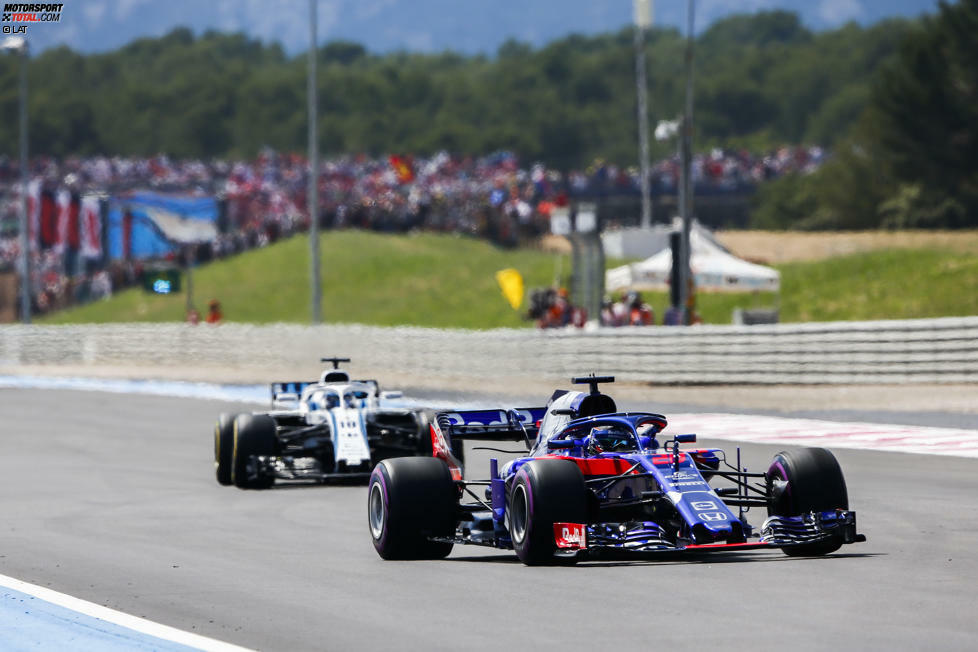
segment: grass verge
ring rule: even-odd
[[[558,271],[566,279],[570,271],[569,257],[532,250],[504,250],[472,238],[435,234],[389,235],[356,231],[339,231],[322,234],[323,319],[329,322],[481,329],[524,326],[528,298],[517,312],[504,300],[494,277],[498,270],[512,266],[522,273],[527,289],[549,285]],[[888,249],[818,260],[777,265],[783,276],[781,297],[770,294],[699,293],[696,306],[706,323],[729,324],[734,308],[780,307],[782,322],[921,318],[978,314],[978,255],[934,249]],[[219,298],[228,321],[258,323],[309,322],[308,239],[298,236],[281,243],[199,268],[194,273],[195,302],[202,313],[208,299]],[[182,321],[185,314],[185,295],[153,295],[131,288],[107,300],[43,317],[41,323],[80,323]],[[660,323],[669,302],[668,292],[644,293]],[[623,261],[608,261],[609,268]]]

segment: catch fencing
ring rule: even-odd
[[[524,377],[542,380],[592,372],[613,374],[624,381],[666,384],[885,384],[978,382],[978,317],[917,320],[729,326],[663,327],[544,331],[527,329],[472,331],[403,327],[386,328],[355,325],[241,325],[129,324],[53,326],[0,326],[0,368],[9,373],[20,367],[66,366],[88,368],[126,366],[180,368],[220,368],[232,370],[307,369],[322,355],[349,355],[361,370],[468,379]]]

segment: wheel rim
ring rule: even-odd
[[[790,511],[790,484],[787,478],[787,475],[782,468],[778,468],[773,474],[769,475],[767,483],[767,487],[769,506],[768,508],[769,514],[789,515]],[[777,467],[782,467],[779,463]]]
[[[780,478],[773,478],[770,484],[769,493],[772,502],[775,507],[783,512],[787,509],[787,498],[786,494],[788,489],[788,482]]]
[[[386,509],[380,485],[376,482],[371,485],[368,510],[369,516],[369,524],[372,536],[375,540],[380,539],[383,533],[386,516]]]
[[[510,519],[511,533],[514,542],[520,543],[525,539],[528,519],[528,501],[525,486],[518,483],[514,490],[511,501],[511,515]]]

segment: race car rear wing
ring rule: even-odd
[[[304,389],[309,386],[318,384],[318,381],[286,381],[282,382],[274,382],[270,384],[270,389],[272,402],[279,400],[279,395],[295,395],[295,397],[300,397]],[[355,380],[351,382],[363,383],[372,386],[374,396],[380,397],[381,393],[378,381],[371,379],[365,379],[361,380]]]
[[[274,402],[278,400],[280,395],[284,394],[289,395],[294,395],[298,398],[306,387],[316,384],[316,381],[306,382],[308,381],[293,381],[289,382],[274,382],[270,384],[271,399]]]
[[[529,445],[535,438],[539,430],[540,423],[547,411],[547,407],[533,407],[529,408],[476,410],[444,412],[437,413],[437,422],[440,428],[452,438],[488,441],[524,441]]]
[[[547,407],[510,409],[439,412],[429,426],[433,456],[445,461],[454,480],[462,481],[462,464],[452,451],[451,442],[453,438],[488,441],[523,441],[529,450],[539,430],[541,420],[546,413]]]

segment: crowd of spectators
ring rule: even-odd
[[[552,207],[571,198],[639,193],[640,179],[636,167],[621,167],[598,160],[586,169],[564,173],[538,163],[522,167],[514,154],[503,151],[479,158],[455,157],[443,152],[425,158],[348,156],[323,159],[319,179],[320,214],[325,225],[352,226],[388,231],[404,231],[416,228],[486,234],[494,210],[515,221],[502,229],[544,227]],[[307,167],[304,157],[267,151],[250,161],[203,160],[175,160],[163,155],[149,158],[97,157],[54,159],[42,157],[32,161],[31,176],[55,184],[112,194],[135,190],[153,190],[216,196],[233,202],[231,221],[236,228],[247,228],[249,220],[259,220],[267,213],[286,216],[292,206],[305,215]],[[718,149],[695,155],[690,168],[697,193],[744,192],[763,181],[794,171],[806,172],[816,169],[826,157],[821,147],[785,147],[764,154]],[[655,161],[651,169],[652,194],[675,194],[681,169],[677,156]],[[0,193],[10,189],[20,179],[15,161],[0,155]],[[494,234],[505,239],[509,233]]]
[[[443,152],[427,157],[349,155],[322,160],[318,184],[320,225],[325,228],[352,227],[392,232],[420,229],[467,234],[508,246],[549,231],[550,211],[576,198],[639,194],[638,171],[597,161],[585,170],[562,172],[538,163],[522,167],[514,154],[502,151],[483,157],[456,157]],[[110,197],[141,190],[217,197],[223,207],[221,234],[197,253],[197,260],[229,255],[308,228],[306,159],[298,155],[267,151],[250,161],[207,160],[177,160],[163,155],[146,158],[104,157],[34,158],[29,175],[49,188],[68,188],[77,193],[96,192]],[[110,295],[113,290],[139,281],[139,261],[75,261],[55,250],[33,251],[35,310],[42,311]],[[826,156],[820,147],[786,147],[766,154],[721,150],[696,155],[691,166],[696,193],[744,192],[762,181],[794,171],[806,172],[817,168]],[[15,160],[0,155],[0,270],[11,268],[19,253],[17,191],[20,175]],[[655,162],[651,170],[653,195],[675,194],[679,178],[679,162],[676,156]]]
[[[582,328],[588,322],[588,313],[585,307],[575,306],[571,303],[567,289],[563,287],[551,287],[534,289],[530,295],[530,305],[526,318],[535,322],[538,328],[546,329],[551,328],[560,328],[571,326]]]
[[[825,161],[826,152],[819,146],[780,147],[775,151],[759,154],[743,150],[729,150],[715,148],[708,152],[695,154],[690,165],[692,181],[696,193],[701,195],[750,192],[761,182],[795,172],[806,173],[814,171]],[[635,167],[622,168],[599,160],[583,171],[571,171],[568,176],[568,183],[572,196],[599,196],[640,193],[640,174]],[[650,187],[653,195],[675,195],[679,186],[681,167],[678,155],[654,161],[650,169]]]
[[[613,301],[607,296],[603,302],[599,320],[601,325],[610,327],[631,326],[646,326],[655,324],[655,313],[652,307],[643,301],[641,295],[634,291],[621,293],[619,301]]]
[[[604,298],[599,319],[599,325],[609,327],[638,326],[648,326],[657,324],[655,312],[651,305],[645,302],[639,292],[633,291],[623,291],[617,300],[613,300],[609,297]],[[668,326],[680,325],[685,318],[689,324],[702,324],[703,320],[696,309],[695,288],[691,285],[691,291],[687,300],[686,315],[676,306],[669,306],[665,311],[662,318],[661,325]]]
[[[616,300],[607,295],[603,300],[598,318],[598,324],[603,327],[652,326],[658,323],[665,326],[678,325],[683,321],[683,313],[674,306],[667,308],[661,322],[657,322],[654,308],[644,300],[638,291],[622,291]],[[530,307],[525,318],[533,321],[540,329],[561,328],[572,326],[582,329],[588,322],[588,312],[586,308],[573,305],[565,287],[554,287],[534,289],[530,295]],[[687,307],[690,324],[702,324],[702,319],[695,308],[695,295],[691,295]]]

